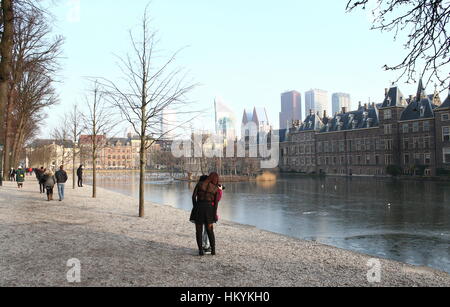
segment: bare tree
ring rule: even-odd
[[[182,70],[178,68],[171,69],[179,52],[176,52],[166,60],[162,61],[161,65],[156,64],[161,57],[157,56],[156,46],[158,42],[155,32],[150,30],[148,8],[146,8],[142,21],[140,41],[130,32],[131,45],[133,49],[133,54],[119,59],[119,65],[125,78],[124,82],[120,84],[105,79],[105,89],[112,104],[121,111],[123,118],[132,125],[133,129],[140,139],[140,157],[139,216],[144,218],[144,181],[147,152],[152,145],[167,134],[195,118],[193,110],[185,111],[187,104],[186,96],[196,85],[187,83]],[[161,123],[163,119],[163,113],[170,108],[177,111],[177,115],[188,114],[189,118],[172,127],[169,131],[161,131]]]
[[[83,117],[83,114],[79,112],[76,104],[74,104],[73,108],[68,117],[68,124],[70,128],[69,136],[73,142],[72,153],[72,169],[73,189],[77,188],[76,187],[76,174],[77,166],[76,161],[77,155],[80,155],[80,147],[78,142],[81,135],[83,129],[81,125],[81,121]]]
[[[450,78],[449,72],[450,54],[450,40],[449,36],[450,26],[450,1],[439,0],[348,0],[347,7],[347,11],[352,11],[357,8],[367,9],[369,5],[374,4],[372,11],[374,18],[373,29],[395,33],[394,34],[396,40],[400,34],[406,33],[407,37],[404,46],[407,51],[406,55],[401,63],[392,66],[386,65],[383,67],[387,70],[402,71],[397,81],[404,77],[407,77],[407,84],[411,81],[415,82],[418,78],[427,80],[427,85],[432,79],[436,79],[444,91],[447,82]]]
[[[14,45],[14,21],[13,0],[1,0],[1,12],[2,32],[0,46],[0,54],[1,58],[0,63],[0,144],[5,144],[5,113],[8,100],[9,88],[9,84],[11,79],[12,71],[13,43]],[[2,155],[0,158],[0,170],[3,169],[4,156],[8,156],[3,154],[8,151],[4,150],[0,154]],[[4,169],[4,174],[0,174],[0,176],[7,177],[7,171],[10,169],[6,167]]]
[[[52,32],[46,12],[34,5],[34,1],[16,0],[12,2],[14,8],[13,21],[13,44],[11,62],[4,65],[10,66],[6,106],[0,113],[5,110],[4,125],[2,125],[0,140],[4,138],[6,156],[4,160],[5,169],[17,163],[24,146],[27,141],[36,134],[39,129],[37,122],[44,117],[41,113],[43,109],[57,102],[57,97],[53,88],[56,72],[59,68],[58,62],[63,42],[62,36],[51,38]],[[5,23],[2,27],[6,29],[7,25]]]
[[[59,146],[61,146],[61,162],[64,167],[65,163],[72,154],[71,153],[68,149],[67,147],[69,146],[71,140],[70,129],[67,125],[68,121],[68,119],[67,115],[66,115],[61,118],[61,119],[57,128],[54,128],[52,135],[52,136],[56,142],[55,143]],[[58,167],[58,165],[55,166]]]
[[[91,97],[86,97],[86,105],[88,109],[88,113],[84,117],[84,125],[86,130],[89,134],[90,152],[92,161],[93,171],[92,197],[96,199],[97,183],[97,166],[100,152],[107,142],[106,137],[115,127],[117,123],[114,119],[114,115],[112,114],[111,109],[104,98],[104,91],[96,80],[94,81],[92,90],[91,91]]]

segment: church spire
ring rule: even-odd
[[[420,79],[417,92],[416,99],[418,101],[419,101],[426,97],[425,90],[425,88],[424,88],[422,79]]]

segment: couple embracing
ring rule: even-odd
[[[200,180],[195,189],[192,198],[193,204],[193,208],[190,219],[191,222],[195,223],[196,227],[196,238],[200,256],[204,256],[205,253],[204,242],[209,240],[211,253],[213,256],[216,254],[215,243],[214,224],[217,223],[219,218],[217,212],[219,203],[223,194],[223,188],[219,183],[219,175],[216,173],[211,173],[210,175],[201,177]],[[204,227],[206,228],[205,232],[203,231]]]

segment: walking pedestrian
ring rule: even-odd
[[[44,187],[45,182],[43,177],[46,170],[45,171],[44,167],[39,168],[41,169],[36,169],[35,171],[35,175],[39,185],[40,189],[40,194],[46,193],[45,192],[45,185]]]
[[[25,172],[21,165],[19,167],[16,173],[16,179],[18,186],[19,189],[22,189],[25,181]]]
[[[206,225],[206,229],[211,247],[211,255],[216,255],[216,249],[214,229],[214,225],[217,221],[217,214],[219,194],[219,175],[216,173],[211,173],[206,180],[197,184],[192,197],[193,204],[193,208],[190,219],[192,222],[196,224],[196,238],[200,257],[205,255],[202,244],[203,226]],[[215,206],[212,206],[213,202]]]
[[[9,175],[9,180],[12,182],[16,181],[16,170],[13,168],[11,168]]]
[[[60,202],[64,200],[65,184],[66,183],[68,179],[68,175],[67,174],[64,170],[64,166],[61,165],[59,170],[55,173],[56,180],[58,189],[59,199]]]
[[[47,200],[49,201],[53,200],[53,191],[56,180],[54,174],[51,170],[47,170],[44,174],[43,179],[45,187],[47,194]]]
[[[83,187],[83,165],[80,165],[80,166],[77,170],[78,183],[78,187]]]

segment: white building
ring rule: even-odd
[[[161,134],[163,139],[171,139],[175,138],[176,134],[175,129],[176,131],[177,125],[177,120],[176,111],[170,109],[166,109],[162,111],[161,118]]]
[[[315,114],[318,112],[322,117],[325,111],[329,113],[329,107],[328,92],[323,90],[317,89],[310,89],[312,90],[306,92],[305,95],[305,109],[308,115],[311,111]]]
[[[338,113],[341,113],[343,108],[346,108],[346,110],[351,110],[351,98],[349,94],[343,93],[334,93],[332,96],[332,115],[334,115]]]

